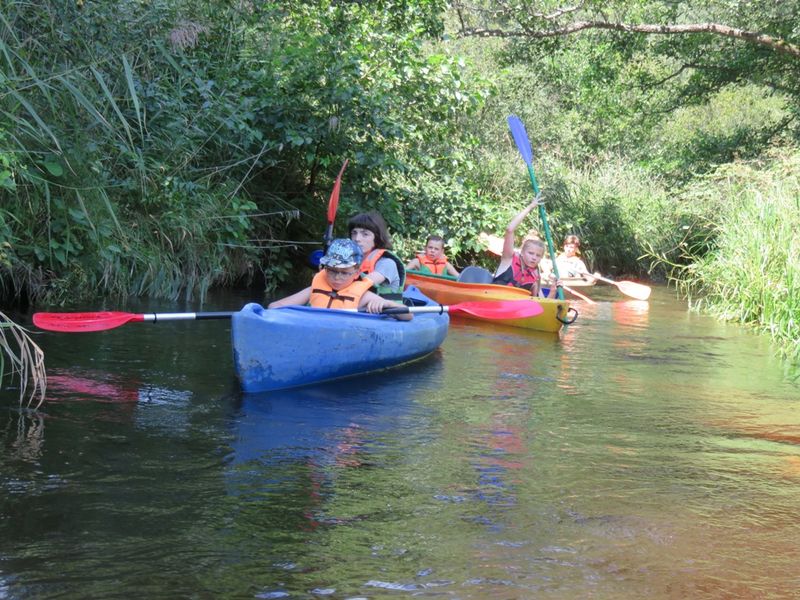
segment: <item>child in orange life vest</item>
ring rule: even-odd
[[[403,305],[383,298],[368,290],[374,284],[369,280],[360,278],[359,267],[364,257],[358,244],[348,239],[334,239],[320,263],[324,267],[314,277],[310,286],[290,296],[273,302],[268,305],[270,309],[288,306],[309,304],[314,307],[339,309],[348,308],[364,309],[370,313],[377,314],[389,307],[402,307]],[[410,320],[414,317],[410,313],[390,315],[399,320]]]
[[[541,291],[542,278],[539,268],[539,264],[545,253],[545,244],[541,239],[526,238],[518,253],[514,248],[514,233],[516,229],[527,216],[539,203],[538,198],[534,200],[511,220],[505,231],[503,250],[500,262],[494,276],[493,283],[529,289],[532,295],[539,297],[545,297]],[[561,283],[552,276],[548,298],[554,298],[558,287]]]
[[[417,256],[406,264],[406,269],[411,269],[429,272],[435,275],[440,275],[445,273],[458,278],[459,271],[449,262],[444,254],[444,241],[442,237],[437,235],[430,235],[426,242],[424,254],[417,254]]]

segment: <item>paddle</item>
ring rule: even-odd
[[[343,173],[348,164],[349,160],[346,158],[336,178],[329,200],[327,215],[327,227],[324,235],[324,239],[326,250],[333,239],[333,228],[339,202],[339,198]]]
[[[532,163],[533,155],[528,136],[524,126],[520,119],[514,115],[510,115],[507,119],[512,136],[523,159],[527,167],[532,187],[535,197],[539,197],[540,193]],[[553,272],[558,280],[560,278],[556,264],[555,253],[554,247],[550,230],[547,220],[545,208],[543,203],[539,203],[539,213],[542,221],[549,252],[553,267]],[[564,299],[562,286],[557,287],[557,295],[559,299]]]
[[[130,322],[149,322],[190,320],[229,319],[235,312],[229,311],[225,312],[141,314],[107,311],[105,312],[58,313],[41,312],[33,314],[33,323],[41,329],[62,332],[88,332],[101,331],[115,328]]]
[[[542,314],[545,309],[537,302],[523,299],[524,300],[480,301],[466,302],[450,305],[423,306],[417,307],[392,307],[382,310],[383,314],[428,313],[438,313],[447,312],[453,314],[461,313],[485,319],[492,320],[518,319],[534,317]]]
[[[621,280],[623,281],[615,281],[599,276],[587,273],[582,276],[592,278],[615,286],[624,294],[639,300],[647,300],[652,292],[651,287],[631,281]]]
[[[92,332],[108,330],[133,322],[150,322],[154,323],[163,321],[227,319],[231,318],[235,311],[195,313],[157,313],[143,314],[107,311],[107,312],[60,313],[34,313],[32,322],[41,329],[59,332]],[[384,314],[423,313],[463,313],[487,319],[507,319],[528,318],[542,314],[544,308],[536,302],[528,300],[505,301],[465,302],[448,306],[394,307],[385,310]]]
[[[329,200],[327,214],[327,226],[323,237],[324,249],[318,249],[311,252],[308,259],[311,267],[318,268],[323,257],[333,239],[333,228],[339,202],[339,198],[343,173],[350,159],[345,160],[336,178]]]
[[[596,304],[596,302],[587,296],[565,285],[562,285],[563,289],[569,293],[590,304]]]

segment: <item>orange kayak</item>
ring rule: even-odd
[[[406,274],[406,284],[415,286],[427,296],[440,304],[447,305],[468,301],[517,300],[528,298],[542,305],[544,312],[540,315],[531,318],[494,321],[503,325],[557,333],[562,325],[573,320],[568,300],[533,298],[527,290],[504,285],[459,282],[450,277],[427,274],[409,269]],[[468,318],[481,319],[471,316],[463,315]]]

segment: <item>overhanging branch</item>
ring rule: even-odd
[[[770,35],[736,28],[716,23],[703,23],[679,25],[629,24],[604,21],[577,21],[562,27],[542,30],[522,29],[510,31],[501,29],[473,28],[462,29],[461,36],[496,37],[523,37],[539,39],[571,35],[588,29],[603,29],[631,33],[638,33],[664,35],[677,35],[705,33],[741,40],[763,46],[781,54],[800,59],[800,47]]]

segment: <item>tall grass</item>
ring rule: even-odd
[[[785,356],[795,365],[800,363],[800,222],[800,153],[778,154],[767,167],[754,163],[734,163],[719,169],[704,187],[704,192],[716,199],[720,212],[709,217],[710,246],[706,252],[686,255],[686,264],[675,272],[675,280],[694,308],[703,310],[723,319],[750,325],[769,334],[780,344]]]
[[[122,297],[131,294],[163,296],[203,295],[210,286],[252,276],[259,271],[256,251],[246,241],[258,222],[247,219],[256,206],[240,191],[244,167],[228,168],[212,142],[219,124],[186,119],[198,114],[196,88],[205,84],[199,74],[179,64],[187,62],[163,46],[179,4],[159,2],[145,10],[131,2],[119,7],[119,18],[139,32],[139,40],[122,25],[119,39],[96,39],[94,30],[113,9],[93,6],[82,13],[71,8],[62,13],[56,3],[9,2],[7,17],[0,18],[0,70],[3,82],[0,99],[0,199],[15,210],[0,210],[0,301],[24,294],[34,301],[61,302],[82,299],[100,293]],[[66,35],[75,41],[67,46],[56,42]],[[107,42],[108,52],[95,51]]]

